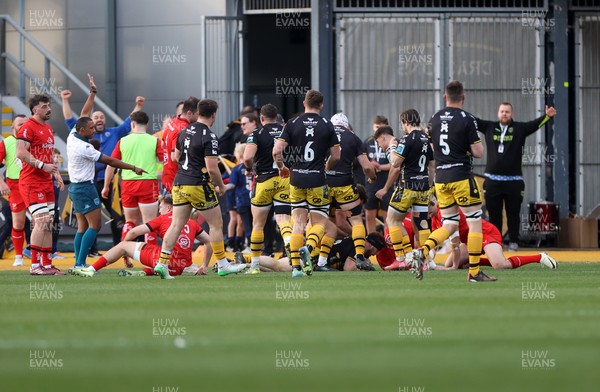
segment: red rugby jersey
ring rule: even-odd
[[[183,228],[176,242],[171,255],[172,260],[186,260],[186,266],[192,265],[192,254],[195,237],[203,231],[203,230],[198,223],[190,219]],[[146,223],[150,230],[157,233],[162,239],[164,236],[171,224],[172,218],[172,213],[168,213],[157,217]]]
[[[185,129],[190,124],[187,119],[180,116],[178,116],[169,123],[164,130],[162,140],[163,140],[164,156],[163,162],[164,164],[162,179],[162,183],[166,188],[170,190],[178,169],[178,163],[171,160],[171,153],[176,147],[176,142],[181,130]]]
[[[33,157],[47,164],[53,164],[54,134],[49,123],[41,124],[32,117],[20,128],[16,138],[30,143],[29,151]],[[32,184],[42,182],[52,182],[51,174],[27,164],[23,164],[19,180],[23,183],[27,183]]]

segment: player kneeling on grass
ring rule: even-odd
[[[358,271],[356,264],[354,241],[352,237],[348,236],[340,240],[335,241],[328,255],[327,265],[330,267],[325,270],[316,269],[315,271]],[[260,256],[259,261],[260,270],[266,272],[292,272],[292,266],[288,258],[275,259],[267,256]],[[367,259],[372,256],[376,256],[385,246],[385,239],[378,233],[374,232],[366,236],[364,255]],[[238,263],[247,263],[249,260],[249,255],[245,255],[240,252],[236,252],[235,258]]]
[[[167,194],[160,203],[160,216],[134,228],[128,232],[123,241],[108,251],[91,266],[83,269],[70,270],[71,274],[88,277],[92,277],[99,270],[125,256],[138,261],[147,267],[142,271],[121,270],[118,274],[122,276],[135,275],[154,275],[154,268],[161,251],[160,246],[143,242],[134,242],[133,239],[154,231],[162,239],[171,223],[172,217],[173,201],[171,196]],[[169,264],[169,272],[171,276],[176,276],[193,269],[196,275],[205,275],[212,253],[209,236],[199,225],[196,221],[190,219],[183,228],[175,244]],[[194,268],[192,261],[192,253],[195,238],[206,246],[203,263],[199,268]]]

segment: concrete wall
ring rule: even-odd
[[[116,0],[116,104],[113,109],[122,117],[127,116],[134,105],[135,96],[142,95],[147,98],[145,110],[151,116],[151,129],[155,129],[166,114],[173,113],[175,105],[178,101],[190,95],[200,96],[200,83],[197,76],[204,66],[200,63],[200,16],[224,16],[226,12],[226,1],[197,0]],[[23,24],[25,29],[81,80],[86,83],[88,72],[95,76],[100,98],[105,100],[107,67],[107,30],[108,1],[86,0],[23,0],[24,7]],[[53,72],[48,80],[44,80],[56,92],[66,88],[71,89],[75,92],[72,103],[75,110],[79,111],[86,97],[83,92],[78,91],[57,72]],[[44,75],[43,59],[34,48],[26,44],[23,51],[25,65],[36,74]],[[0,13],[9,15],[19,22],[19,0],[8,0],[0,3]],[[8,87],[10,95],[19,95],[19,75],[15,68],[9,64]],[[19,58],[19,41],[15,31],[7,33],[7,48],[15,57]],[[58,134],[64,137],[66,131],[58,105],[55,107],[53,126]],[[25,79],[24,89],[26,98],[37,91],[35,85]]]

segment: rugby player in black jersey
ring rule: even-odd
[[[326,172],[327,184],[329,188],[329,200],[333,208],[338,208],[344,211],[350,211],[351,215],[349,219],[352,229],[351,237],[354,242],[356,264],[359,269],[373,270],[371,263],[365,258],[364,253],[366,230],[362,218],[362,206],[353,177],[354,160],[357,159],[369,181],[373,183],[376,179],[375,171],[365,152],[363,143],[349,128],[349,122],[347,116],[342,113],[336,113],[331,119],[340,142],[341,155],[338,163]],[[321,241],[321,246],[318,263],[318,269],[326,266],[329,253],[336,238],[327,235],[327,230]]]
[[[192,243],[183,244],[178,238],[182,229],[190,217],[193,208],[199,211],[208,224],[211,247],[217,260],[219,276],[240,272],[245,266],[231,265],[225,257],[222,226],[223,227],[222,217],[217,195],[223,195],[225,190],[218,164],[218,141],[216,136],[210,129],[216,119],[218,104],[214,100],[204,99],[198,103],[198,120],[180,132],[175,149],[175,155],[178,159],[178,169],[172,187],[173,207],[172,222],[163,239],[160,257],[154,271],[164,279],[171,279],[168,267],[170,256],[177,240],[182,248],[193,247]]]
[[[288,121],[276,143],[273,149],[273,157],[282,177],[290,176],[290,200],[292,207],[293,229],[290,241],[291,260],[293,268],[292,277],[299,277],[312,274],[312,263],[310,257],[312,250],[316,248],[324,234],[325,226],[328,219],[329,205],[329,197],[326,182],[325,171],[330,169],[339,161],[340,155],[339,140],[332,124],[326,119],[320,116],[323,105],[323,96],[319,91],[309,90],[306,94],[304,101],[305,113]],[[309,213],[312,226],[306,236],[306,245],[304,239],[304,235]],[[286,161],[291,163],[289,170],[284,164],[284,150],[285,148]]]
[[[431,142],[425,131],[420,128],[421,119],[419,113],[414,109],[409,109],[400,114],[400,120],[404,133],[399,142],[394,136],[390,127],[380,127],[374,136],[378,144],[387,154],[392,166],[402,170],[401,181],[397,186],[390,201],[386,221],[390,237],[396,256],[396,261],[387,268],[391,270],[402,269],[406,264],[411,265],[413,256],[410,238],[402,223],[409,210],[412,210],[412,219],[418,231],[419,244],[424,244],[431,232],[431,224],[428,218],[428,207],[435,170]]]
[[[475,117],[462,109],[464,101],[464,86],[458,81],[452,81],[446,86],[444,96],[446,107],[434,114],[430,121],[429,130],[433,145],[436,171],[435,178],[435,190],[442,216],[443,226],[432,233],[421,249],[414,251],[414,266],[417,278],[422,279],[423,265],[429,251],[444,241],[459,228],[459,208],[465,214],[469,230],[467,245],[469,256],[468,282],[494,281],[497,279],[486,276],[479,268],[479,262],[482,246],[482,235],[481,210],[482,200],[480,188],[472,173],[472,157],[480,158],[485,151],[478,134],[478,125]]]
[[[378,211],[381,210],[383,219],[385,220],[388,208],[388,204],[392,194],[393,186],[399,174],[397,170],[394,172],[383,150],[379,147],[372,135],[364,141],[364,148],[367,155],[376,170],[377,178],[375,182],[366,181],[364,185],[367,192],[367,201],[364,206],[367,233],[376,231],[377,219]],[[372,128],[373,134],[380,127],[389,125],[388,119],[382,115],[376,115],[373,120]]]
[[[251,170],[254,164],[256,178],[251,195],[253,223],[251,238],[251,265],[246,274],[256,274],[260,273],[259,260],[264,241],[264,229],[271,207],[274,206],[275,219],[279,227],[284,243],[288,247],[292,231],[290,221],[291,207],[289,201],[289,178],[280,178],[278,167],[274,162],[272,153],[276,138],[280,136],[283,128],[277,121],[278,115],[277,107],[271,104],[262,105],[260,119],[262,127],[252,132],[248,138],[243,160],[247,170]]]

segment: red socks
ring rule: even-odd
[[[539,263],[541,259],[541,254],[535,254],[537,255],[519,256],[512,256],[508,258],[508,261],[512,264],[513,268],[518,268],[525,265],[532,263]]]
[[[541,253],[536,255],[518,256],[512,256],[507,259],[511,264],[513,269],[518,268],[531,263],[539,263],[541,259]],[[488,258],[482,257],[480,259],[480,266],[492,266]]]
[[[131,222],[132,221],[127,221],[124,225],[122,229],[122,233],[121,240],[123,241],[126,235],[129,231],[135,227],[135,223]]]
[[[18,230],[13,228],[11,234],[15,252],[16,255],[20,255],[22,256],[24,245],[25,238],[24,237],[24,229]]]
[[[52,264],[52,248],[39,248],[38,254],[41,255],[42,263],[44,267],[50,267]]]
[[[98,271],[108,265],[108,263],[107,259],[103,256],[102,256],[91,266],[97,271]]]

